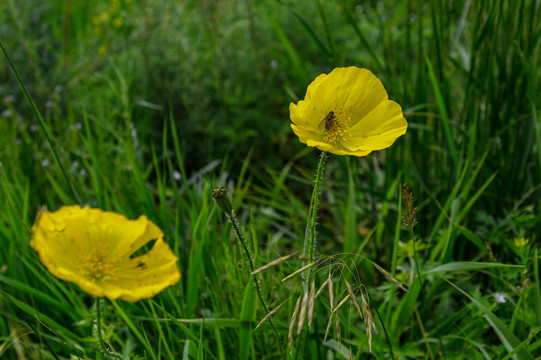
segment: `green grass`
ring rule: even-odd
[[[535,0],[511,1],[367,1],[360,5],[352,1],[117,1],[28,1],[0,0],[0,40],[29,94],[27,100],[3,52],[0,61],[0,358],[258,359],[280,358],[279,344],[288,349],[288,331],[297,300],[302,294],[302,275],[281,281],[302,266],[301,253],[319,152],[300,143],[289,127],[288,103],[303,98],[307,85],[319,74],[347,64],[371,69],[383,82],[391,98],[402,105],[409,129],[391,148],[360,158],[328,156],[318,211],[315,291],[331,276],[336,305],[349,294],[346,280],[360,303],[362,293],[375,321],[371,354],[364,324],[350,299],[339,310],[340,340],[334,319],[324,342],[330,311],[328,288],[323,289],[315,302],[312,326],[293,336],[291,359],[541,359],[541,298],[538,245],[541,225],[541,168],[540,71],[541,3]],[[35,215],[43,204],[52,210],[75,203],[117,211],[133,219],[144,213],[164,231],[166,240],[180,260],[181,281],[153,298],[133,303],[100,299],[100,324],[104,350],[101,354],[95,300],[74,285],[51,276],[28,244]],[[297,254],[257,276],[269,309],[283,304],[273,317],[280,336],[277,340],[268,321],[254,330],[265,314],[251,284],[250,271],[230,225],[210,196],[217,185],[227,187],[257,268],[285,255]],[[402,225],[402,215],[409,209],[401,203],[403,182],[413,192],[418,224],[412,230]],[[515,238],[528,238],[526,246],[516,246]],[[409,288],[402,292],[387,276]]]

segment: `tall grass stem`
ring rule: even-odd
[[[421,273],[419,267],[419,262],[416,250],[415,243],[415,236],[413,230],[413,226],[409,224],[410,234],[412,241],[413,253],[415,261],[415,267],[419,281],[421,290],[421,293],[423,297],[423,299],[426,298],[425,292],[424,289],[424,284],[421,277]]]
[[[81,201],[79,197],[75,191],[59,158],[55,147],[56,145],[53,140],[46,125],[44,120],[26,89],[12,61],[4,47],[0,41],[0,46],[12,70],[23,93],[33,112],[38,119],[41,127],[45,134],[48,143],[49,143],[51,151],[65,179],[69,189],[73,198],[76,202],[81,203]]]

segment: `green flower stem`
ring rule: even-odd
[[[103,342],[101,330],[101,310],[100,297],[96,297],[96,302],[97,324],[97,331],[99,342],[99,358],[102,359],[103,349]]]
[[[303,260],[300,267],[302,267],[313,262],[316,239],[316,229],[320,190],[325,169],[327,152],[323,151],[321,154],[317,169],[314,187],[311,198],[311,201],[308,214],[304,240],[302,256]],[[302,284],[304,295],[309,292],[310,281],[313,276],[314,266],[302,273]],[[298,341],[297,353],[299,354],[306,341],[307,332],[304,330]]]
[[[232,224],[236,235],[238,240],[242,247],[250,267],[252,280],[256,290],[258,298],[266,314],[271,313],[263,298],[257,277],[257,274],[253,274],[255,268],[253,262],[253,257],[247,245],[233,211],[229,212],[231,213],[226,213],[226,215]],[[284,350],[283,350],[278,331],[271,317],[268,318],[269,322],[277,339],[277,342],[279,346],[282,358],[285,358]]]
[[[327,152],[323,151],[321,155],[317,170],[315,182],[311,200],[310,209],[308,214],[302,254],[307,260],[302,262],[302,266],[311,263],[313,261],[316,238],[316,233],[317,215],[319,203],[320,188],[325,170]],[[303,285],[304,291],[308,291],[309,280],[311,279],[311,269],[305,277],[304,275],[304,284]]]
[[[213,190],[213,197],[220,208],[225,214],[233,226],[236,236],[241,246],[249,264],[252,280],[255,287],[258,298],[266,314],[271,313],[262,295],[261,289],[257,278],[257,274],[253,274],[255,270],[253,262],[253,257],[249,248],[248,247],[233,210],[226,188],[220,187]],[[281,354],[281,358],[286,359],[278,331],[271,316],[268,320],[276,337],[279,348]]]

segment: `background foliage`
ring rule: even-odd
[[[43,118],[50,140],[26,101],[4,55],[0,61],[0,284],[0,355],[9,358],[224,358],[237,353],[239,358],[278,358],[278,341],[287,347],[287,331],[301,281],[279,281],[299,267],[296,257],[263,273],[260,281],[272,308],[289,299],[275,316],[282,338],[277,341],[268,327],[252,330],[263,315],[251,290],[248,271],[228,224],[210,198],[212,188],[227,185],[249,242],[256,250],[256,267],[301,249],[318,152],[299,143],[289,127],[288,104],[301,98],[313,77],[339,66],[367,67],[380,77],[391,98],[401,104],[409,124],[408,132],[389,149],[361,158],[329,157],[319,216],[318,248],[325,261],[319,272],[319,285],[332,273],[337,295],[346,295],[345,279],[370,295],[377,329],[370,354],[363,323],[350,305],[341,310],[341,347],[335,330],[323,341],[329,314],[328,299],[318,298],[315,324],[295,340],[291,358],[399,358],[531,359],[540,357],[541,302],[538,265],[538,243],[541,215],[541,125],[538,112],[541,74],[539,56],[541,5],[537,0],[423,1],[249,1],[127,1],[0,0],[0,39]],[[34,216],[42,204],[51,209],[74,202],[121,212],[132,218],[145,213],[165,231],[167,240],[181,260],[182,282],[151,300],[132,303],[102,301],[107,352],[99,354],[93,300],[73,285],[59,281],[46,272],[28,243]],[[413,191],[418,223],[412,232],[402,225],[401,183],[406,182]],[[378,263],[410,289],[406,294],[400,291],[365,259]],[[55,148],[66,177],[50,150]]]

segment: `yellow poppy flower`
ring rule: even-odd
[[[407,123],[403,115],[401,107],[395,102],[388,99],[387,93],[379,79],[368,70],[355,67],[335,68],[331,73],[319,75],[308,87],[304,100],[290,104],[291,127],[301,142],[313,147],[339,155],[345,155],[364,156],[375,150],[379,150],[389,147],[397,138],[405,133],[407,128]]]
[[[105,296],[112,300],[119,298],[126,301],[135,301],[154,296],[165,288],[178,282],[180,274],[177,264],[177,258],[163,239],[164,233],[144,215],[135,220],[129,220],[123,215],[98,209],[76,206],[64,206],[54,212],[44,211],[39,214],[32,228],[31,246],[39,255],[41,261],[51,274],[61,279],[75,283],[88,294],[100,297]],[[151,240],[156,240],[151,250],[142,255],[132,258],[133,254]]]

